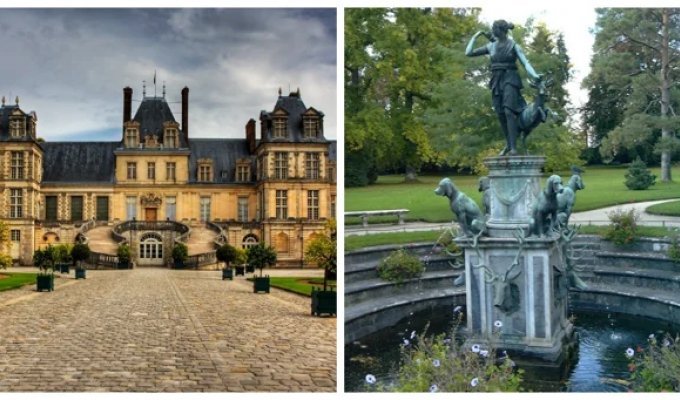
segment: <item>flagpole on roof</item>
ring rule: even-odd
[[[156,96],[156,70],[154,70],[154,77],[153,81],[154,85],[154,99]]]

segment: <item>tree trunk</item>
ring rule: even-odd
[[[670,23],[669,18],[669,9],[665,8],[662,11],[662,33],[661,54],[661,119],[668,119],[670,97],[670,87],[671,85],[669,77],[669,27]],[[671,156],[670,149],[662,149],[661,158],[661,182],[672,182],[671,171]],[[668,126],[664,123],[662,130],[662,139],[667,141],[671,136],[671,132]]]

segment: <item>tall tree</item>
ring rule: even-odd
[[[680,9],[657,9],[639,8],[635,9],[598,9],[595,44],[595,54],[591,63],[592,70],[586,84],[592,94],[602,95],[596,109],[592,108],[586,113],[586,117],[599,123],[618,120],[616,113],[603,109],[609,89],[623,98],[623,118],[603,139],[600,151],[605,159],[611,159],[623,150],[634,148],[645,153],[652,146],[655,153],[660,154],[661,178],[663,182],[671,181],[671,157],[678,144],[674,129],[678,121],[674,111],[679,101],[674,94],[673,85],[678,76],[678,71],[671,65],[680,58]]]

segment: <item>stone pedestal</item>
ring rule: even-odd
[[[490,170],[491,210],[487,224],[488,236],[480,238],[475,247],[471,238],[456,240],[465,251],[467,314],[467,332],[471,340],[479,343],[492,342],[496,348],[517,351],[524,355],[532,356],[551,361],[559,360],[565,346],[571,341],[573,327],[567,319],[567,277],[562,273],[564,261],[558,245],[558,237],[537,237],[523,238],[520,227],[527,231],[531,218],[531,207],[542,186],[540,171],[544,161],[544,157],[493,157],[484,161]]]

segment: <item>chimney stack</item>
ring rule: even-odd
[[[249,153],[254,155],[256,148],[256,121],[251,118],[246,125],[246,140],[248,145]]]
[[[123,114],[123,123],[127,122],[131,120],[131,103],[133,90],[129,87],[125,87],[123,90],[124,95]]]
[[[189,87],[184,87],[181,92],[182,102],[182,111],[181,109],[182,117],[182,129],[186,144],[188,145],[189,141],[189,122],[188,124],[189,118],[188,112],[189,102]]]

